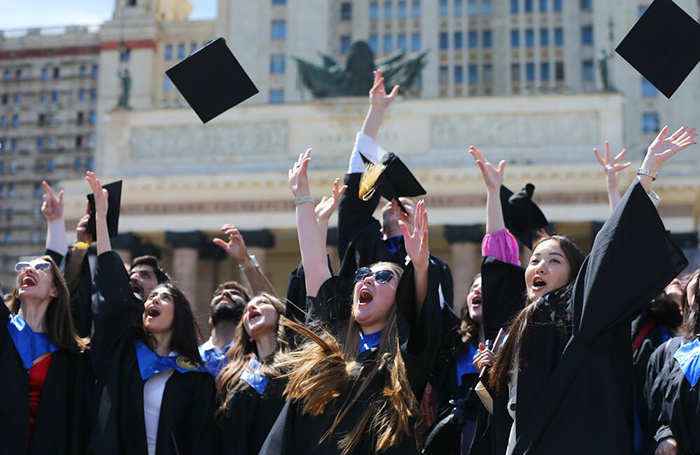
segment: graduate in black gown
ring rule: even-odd
[[[33,260],[18,263],[15,268],[18,273],[14,289],[8,300],[0,306],[0,386],[3,391],[3,398],[0,402],[0,452],[10,454],[84,454],[87,435],[89,404],[87,395],[90,383],[89,368],[86,357],[88,340],[78,337],[73,325],[69,304],[69,292],[59,268],[49,256],[42,256]]]
[[[700,270],[691,277],[683,297],[684,321],[680,331],[681,335],[670,340],[660,346],[652,355],[649,361],[645,393],[649,406],[649,424],[653,434],[653,440],[648,449],[648,453],[659,455],[694,454],[700,453],[700,389],[697,384],[700,373],[700,288]]]
[[[283,392],[286,381],[275,365],[276,355],[287,351],[286,332],[280,320],[286,309],[284,303],[270,294],[262,293],[250,300],[245,306],[242,317],[238,325],[232,347],[228,351],[226,365],[217,378],[217,385],[221,402],[219,416],[222,432],[222,453],[232,455],[257,455],[284,404]]]
[[[570,293],[558,291],[573,267],[561,261],[568,256],[561,240],[543,239],[536,245],[525,273],[527,297],[532,303],[520,313],[509,329],[509,338],[498,354],[490,374],[490,385],[494,400],[494,429],[497,454],[581,454],[600,453],[631,454],[633,449],[633,397],[630,328],[630,318],[681,271],[687,263],[681,251],[670,239],[651,199],[659,199],[650,189],[652,181],[662,163],[676,153],[692,144],[695,137],[694,131],[682,128],[670,135],[666,126],[650,146],[638,177],[596,237],[591,253],[583,264]]]
[[[95,196],[96,208],[98,271],[96,281],[100,295],[94,317],[95,328],[91,352],[97,382],[95,422],[89,449],[92,454],[174,455],[218,453],[219,437],[213,418],[216,405],[216,391],[213,377],[202,365],[198,352],[196,323],[187,299],[174,285],[166,282],[155,287],[143,302],[132,291],[128,275],[120,258],[111,248],[105,217],[107,210],[107,197],[94,173],[88,172],[87,179]]]
[[[417,454],[413,433],[413,423],[417,409],[416,396],[420,396],[428,378],[429,368],[439,351],[440,340],[428,335],[439,331],[440,319],[437,291],[439,271],[430,261],[427,240],[427,215],[422,201],[416,207],[416,224],[411,231],[403,224],[404,243],[412,261],[404,271],[394,263],[380,263],[358,270],[351,295],[338,292],[342,278],[332,277],[327,265],[324,234],[320,230],[311,202],[306,171],[310,157],[310,150],[299,158],[290,172],[290,183],[297,205],[297,225],[310,308],[314,317],[324,320],[328,331],[320,332],[296,326],[309,340],[283,358],[279,365],[290,369],[285,394],[288,400],[261,450],[260,454]],[[350,320],[336,321],[337,315],[345,314],[349,307]]]

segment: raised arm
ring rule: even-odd
[[[226,224],[221,229],[224,235],[228,237],[228,242],[218,238],[213,239],[213,243],[222,248],[231,257],[237,260],[241,269],[245,274],[252,288],[254,294],[256,295],[262,292],[266,292],[273,295],[277,295],[269,280],[259,267],[254,263],[248,253],[244,239],[239,230],[233,224]]]
[[[617,155],[613,158],[611,158],[609,141],[605,141],[605,149],[604,156],[594,147],[594,152],[599,163],[601,164],[606,175],[606,184],[611,212],[619,203],[621,198],[619,191],[619,172],[630,166],[631,162],[624,163],[620,163],[621,158],[625,155],[627,149],[624,149]]]
[[[638,179],[647,193],[651,190],[652,183],[657,177],[659,169],[664,162],[680,151],[692,145],[697,144],[695,140],[698,135],[695,128],[682,127],[668,137],[669,129],[666,125],[660,132],[649,147],[647,153],[639,171],[649,171],[649,175],[638,173]]]
[[[416,301],[416,314],[420,315],[428,290],[428,269],[430,261],[429,254],[428,229],[428,222],[427,213],[424,200],[421,200],[416,206],[415,219],[413,228],[410,231],[408,225],[402,221],[398,221],[403,234],[406,251],[410,258],[414,268],[415,291]]]
[[[304,153],[299,155],[299,158],[288,172],[290,189],[295,197],[297,228],[298,236],[305,276],[306,295],[314,298],[322,284],[332,276],[328,266],[327,257],[325,247],[325,236],[322,232],[317,220],[312,198],[310,194],[307,171],[311,156],[311,148]]]
[[[88,171],[86,175],[86,179],[93,192],[95,203],[95,209],[96,213],[95,217],[96,229],[97,252],[98,256],[101,254],[112,250],[107,224],[108,196],[107,190],[103,189],[101,183],[92,171]]]
[[[68,246],[66,238],[65,222],[63,214],[64,208],[64,190],[60,191],[57,198],[54,194],[49,184],[43,180],[42,185],[44,191],[41,209],[42,214],[47,222],[46,249],[59,254],[60,256],[65,257],[68,250]]]
[[[386,110],[396,97],[399,91],[399,86],[395,85],[390,93],[387,95],[384,85],[385,80],[382,76],[381,71],[377,70],[374,73],[374,83],[369,93],[370,107],[363,124],[361,132],[375,140]]]
[[[469,152],[474,158],[482,174],[487,190],[487,209],[486,232],[488,234],[494,233],[505,229],[505,225],[500,198],[501,187],[503,183],[504,173],[506,162],[502,159],[496,169],[481,152],[474,146],[470,146]]]
[[[331,197],[324,196],[320,202],[316,205],[315,210],[316,217],[319,228],[322,233],[324,245],[326,243],[327,237],[327,232],[330,218],[336,209],[338,205],[340,198],[348,187],[345,185],[340,188],[340,179],[336,178],[334,182]]]

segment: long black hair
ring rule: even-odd
[[[684,289],[682,300],[683,316],[683,323],[681,326],[681,335],[686,343],[687,342],[691,341],[696,337],[700,336],[700,283],[696,287],[693,304],[691,305],[688,299],[687,292],[687,286],[685,291]],[[688,284],[688,287],[693,280],[699,280],[700,269],[694,273]]]

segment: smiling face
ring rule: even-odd
[[[140,295],[144,299],[151,294],[151,291],[158,285],[158,281],[155,272],[151,266],[147,265],[136,265],[130,271],[130,281],[133,292]]]
[[[469,317],[476,323],[481,324],[482,322],[482,302],[481,287],[482,281],[481,277],[477,277],[474,281],[471,286],[466,300]]]
[[[277,332],[279,319],[279,314],[277,310],[270,300],[264,296],[257,296],[246,304],[242,319],[243,325],[250,338],[254,341],[259,340],[263,337]]]
[[[527,293],[529,300],[533,302],[553,291],[564,286],[569,282],[569,278],[571,274],[571,267],[565,254],[558,241],[553,239],[543,241],[536,246],[533,252],[525,272],[525,278]]]
[[[41,301],[58,296],[53,281],[53,274],[51,264],[43,259],[36,259],[32,261],[18,263],[16,267],[18,273],[15,286],[16,286],[18,298],[23,302],[31,299]]]
[[[146,329],[153,334],[160,333],[164,333],[172,330],[174,320],[175,306],[173,295],[167,287],[159,286],[152,290],[144,304],[143,324]]]
[[[385,326],[387,317],[395,302],[396,292],[398,281],[396,274],[389,265],[379,264],[371,267],[372,274],[357,282],[354,287],[353,298],[353,317],[362,329],[363,333],[373,333],[382,330]],[[374,274],[381,270],[386,270],[392,273],[391,279],[384,283],[379,283],[376,279]]]

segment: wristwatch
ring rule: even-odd
[[[253,268],[255,268],[259,267],[259,264],[255,256],[256,255],[248,255],[250,261],[245,264],[240,264],[239,262],[239,267],[242,272],[245,272]]]

